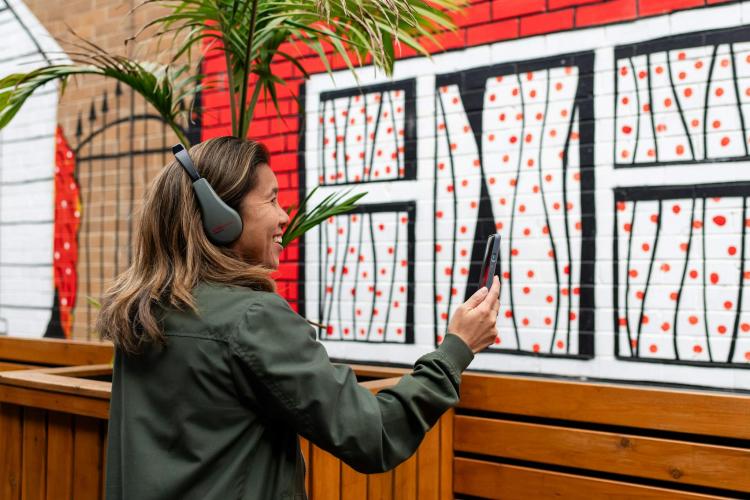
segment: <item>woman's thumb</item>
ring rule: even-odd
[[[472,309],[478,306],[484,299],[488,293],[488,289],[483,286],[476,291],[466,302],[465,305]]]

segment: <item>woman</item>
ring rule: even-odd
[[[116,346],[107,454],[106,489],[108,499],[220,499],[304,499],[304,467],[297,436],[301,435],[363,473],[389,470],[413,454],[426,432],[458,399],[460,376],[475,354],[494,341],[499,285],[496,280],[490,291],[483,287],[455,312],[441,347],[417,360],[414,371],[394,387],[375,395],[358,385],[350,367],[331,364],[322,345],[315,340],[315,330],[275,292],[270,273],[279,266],[280,237],[289,218],[277,201],[278,186],[265,147],[254,142],[225,136],[196,145],[189,154],[196,168],[223,201],[240,213],[243,224],[239,239],[224,247],[212,244],[202,226],[201,213],[189,177],[177,161],[168,164],[156,178],[147,194],[134,240],[134,261],[106,294],[98,320],[98,330]]]

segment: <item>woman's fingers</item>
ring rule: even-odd
[[[473,309],[477,307],[485,298],[489,292],[486,287],[481,287],[464,303],[469,309]]]

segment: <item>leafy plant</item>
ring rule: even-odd
[[[232,132],[235,137],[246,137],[261,96],[269,98],[280,117],[279,87],[288,83],[273,72],[273,64],[287,60],[307,78],[309,74],[293,50],[303,46],[319,57],[327,71],[331,74],[330,51],[352,69],[369,61],[388,75],[392,75],[396,46],[404,45],[428,57],[425,41],[439,46],[434,34],[455,28],[450,15],[465,5],[465,0],[352,0],[145,0],[141,6],[152,4],[168,8],[168,13],[148,22],[141,31],[156,27],[158,41],[171,36],[172,56],[168,64],[141,62],[107,52],[99,46],[81,39],[68,54],[73,63],[53,64],[25,73],[12,74],[0,79],[0,129],[7,125],[35,90],[52,80],[61,80],[63,92],[68,79],[73,75],[94,74],[118,80],[144,97],[186,146],[190,146],[184,130],[195,95],[202,90],[220,88],[218,78],[209,79],[181,61],[191,59],[192,51],[197,49],[199,55],[196,67],[200,68],[205,55],[213,50],[219,50],[226,62],[226,80],[231,112]],[[301,205],[283,237],[286,244],[329,217],[350,211],[363,194],[344,199],[342,195],[331,195],[308,213],[306,206],[314,189]]]

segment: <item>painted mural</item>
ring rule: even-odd
[[[69,317],[69,309],[58,310],[58,304],[71,299],[67,288],[60,294],[56,284],[65,278],[56,271],[57,235],[55,231],[55,215],[56,169],[64,166],[56,124],[58,95],[56,84],[49,84],[34,94],[9,126],[0,132],[0,335],[12,334],[27,337],[40,337],[49,331],[54,336],[61,336],[60,316]],[[0,5],[0,25],[5,38],[13,42],[4,44],[3,55],[0,59],[0,74],[5,75],[23,68],[27,70],[50,62],[52,57],[59,59],[62,50],[21,1],[1,0]]]
[[[750,173],[747,169],[750,114],[750,32],[720,8],[681,13],[681,28],[665,16],[616,27],[587,29],[436,54],[433,61],[398,61],[392,80],[363,71],[358,83],[346,72],[313,77],[305,87],[304,192],[317,186],[320,198],[345,187],[368,192],[359,213],[335,219],[307,235],[304,248],[305,314],[323,324],[319,336],[335,359],[409,363],[441,342],[454,309],[476,290],[484,243],[489,233],[501,234],[501,308],[495,344],[476,357],[472,368],[492,371],[651,381],[750,389],[750,319],[747,302]]]

